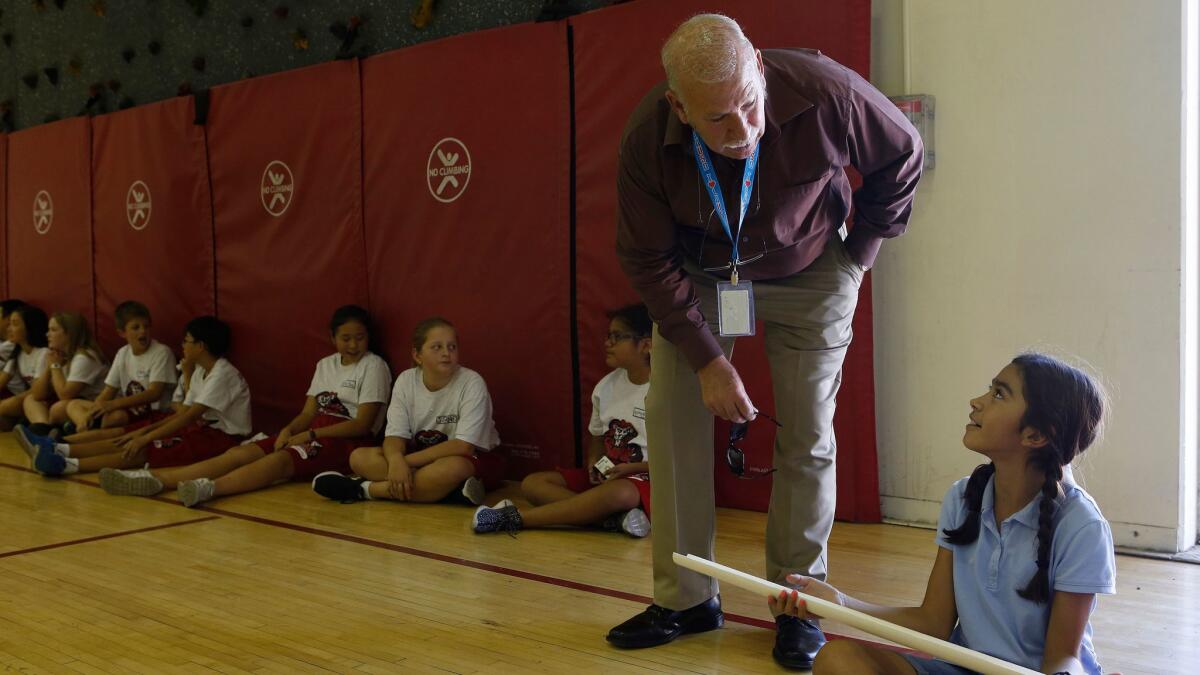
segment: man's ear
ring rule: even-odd
[[[665,95],[675,113],[682,124],[689,125],[687,114],[682,102],[676,94],[672,90],[668,89],[665,93]]]

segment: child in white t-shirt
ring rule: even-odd
[[[29,394],[31,383],[46,370],[48,317],[42,310],[31,305],[22,305],[8,313],[7,342],[13,345],[13,350],[0,373],[0,389],[6,389],[10,396],[0,401],[0,430],[7,431],[24,418],[24,400]]]
[[[126,301],[116,307],[115,316],[118,333],[127,343],[118,350],[104,383],[105,387],[94,401],[74,400],[67,406],[67,414],[76,429],[122,427],[149,417],[158,420],[170,413],[170,400],[177,378],[175,357],[170,348],[152,339],[150,334],[151,324],[150,312],[146,306],[136,301]]]
[[[448,497],[457,489],[469,501],[480,504],[487,489],[503,480],[503,459],[489,452],[500,443],[492,418],[492,401],[481,375],[459,365],[457,334],[452,324],[436,316],[419,323],[414,331],[412,356],[416,366],[397,376],[388,410],[383,447],[360,447],[351,454],[350,466],[361,478],[350,478],[338,472],[325,472],[314,479],[313,488],[318,494],[344,503],[365,499],[387,499],[416,502],[436,502]]]
[[[14,354],[16,345],[8,335],[9,322],[13,312],[25,304],[22,300],[15,299],[0,300],[0,372],[5,367]]]
[[[73,399],[93,400],[101,392],[107,368],[102,350],[94,338],[84,317],[75,312],[56,312],[49,320],[47,334],[49,352],[47,356],[47,369],[31,384],[30,391],[23,404],[24,413],[34,433],[44,435],[52,428],[67,421],[67,407]]]
[[[94,471],[104,468],[129,468],[146,464],[155,467],[189,464],[213,457],[236,445],[251,432],[250,390],[240,372],[224,356],[230,345],[229,326],[210,315],[191,320],[185,328],[181,381],[182,404],[178,411],[158,421],[143,420],[123,428],[124,434],[114,439],[79,443],[54,443],[51,439],[33,434],[18,424],[17,439],[34,460],[34,467],[45,476]],[[89,432],[89,434],[112,433],[109,429]]]
[[[561,469],[530,474],[522,483],[522,493],[534,506],[522,509],[507,501],[490,508],[481,506],[474,515],[473,528],[477,534],[561,525],[605,524],[609,529],[620,529],[631,536],[644,537],[650,532],[650,485],[645,423],[645,397],[649,387],[652,323],[645,305],[636,304],[611,312],[609,330],[605,340],[606,364],[615,369],[597,383],[593,392],[588,463],[585,468]]]
[[[337,308],[330,321],[331,340],[336,352],[318,361],[304,405],[299,414],[273,437],[231,448],[219,456],[194,464],[172,468],[127,470],[101,469],[100,485],[110,494],[149,496],[177,486],[181,502],[190,507],[217,497],[265,488],[284,480],[308,481],[324,471],[349,471],[349,457],[354,449],[371,442],[380,429],[391,383],[391,372],[383,359],[369,350],[370,314],[364,309],[353,304]]]

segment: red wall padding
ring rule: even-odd
[[[493,396],[496,423],[509,458],[509,477],[574,462],[569,291],[569,77],[565,23],[518,25],[431,42],[365,60],[363,67],[365,212],[372,304],[385,326],[387,344],[397,370],[408,362],[410,332],[417,321],[431,314],[443,315],[458,326],[462,364],[482,373]]]
[[[367,304],[366,270],[362,232],[360,84],[357,61],[339,61],[213,88],[207,129],[214,213],[217,312],[233,329],[232,359],[251,384],[255,429],[277,430],[300,410],[317,359],[333,351],[326,324],[334,308],[347,303]]]
[[[603,311],[636,298],[615,259],[615,180],[618,142],[627,117],[641,97],[663,77],[658,53],[672,29],[693,14],[706,11],[722,12],[738,20],[757,47],[814,47],[865,75],[869,67],[870,0],[831,3],[788,0],[701,2],[678,0],[643,0],[571,18],[574,35],[576,150],[576,217],[577,303],[582,384],[585,394],[605,372],[602,351],[595,345],[607,322]],[[856,338],[846,361],[835,426],[838,437],[838,518],[853,520],[879,520],[879,504],[875,455],[870,279],[863,286],[854,326]],[[739,340],[734,358],[753,400],[765,411],[774,407],[760,330],[759,338]],[[718,504],[765,511],[769,499],[770,479],[748,481],[733,479],[722,461],[716,467]],[[750,466],[770,466],[773,435],[755,429],[744,444]],[[723,449],[727,436],[727,425],[717,424],[715,446]]]
[[[94,320],[92,256],[90,156],[90,127],[88,118],[74,118],[13,133],[8,138],[8,187],[7,250],[9,294],[37,305],[49,313],[61,310],[81,311],[91,324]]]
[[[8,144],[8,136],[0,133],[0,232],[7,232],[4,224],[7,220],[7,210],[6,205],[8,186],[7,174],[8,158],[7,152]],[[6,236],[0,238],[0,297],[8,297],[7,262],[8,245]]]
[[[194,124],[193,98],[182,97],[94,118],[92,139],[94,252],[98,336],[110,356],[122,345],[112,313],[118,303],[133,299],[147,304],[154,320],[153,337],[178,351],[185,323],[196,316],[215,313],[214,263],[212,217],[204,127]]]

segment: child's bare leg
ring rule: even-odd
[[[812,671],[816,675],[856,675],[860,673],[882,673],[900,675],[914,675],[916,671],[911,664],[896,652],[864,645],[851,640],[831,640],[818,651]]]
[[[556,471],[545,471],[531,474],[522,481],[521,488],[523,494],[535,507],[571,498],[578,494],[566,487],[566,481],[562,474]]]
[[[19,420],[25,417],[24,408],[24,400],[28,396],[28,392],[26,392],[0,401],[0,418],[8,422],[8,428],[3,430],[11,430],[12,426]]]
[[[265,456],[261,456],[258,460],[240,467],[222,476],[214,481],[214,496],[238,494],[268,487],[278,482],[289,479],[294,473],[293,455],[286,450],[273,452]]]
[[[352,471],[356,474],[370,481],[379,481],[386,480],[388,469],[388,464],[381,447],[363,447],[355,449],[351,454],[350,463]]]
[[[23,402],[23,409],[25,418],[32,424],[44,424],[49,422],[49,405],[44,401],[39,400],[26,396]]]
[[[124,410],[114,410],[104,415],[101,420],[101,428],[106,428],[123,427],[130,422],[130,418],[128,412]]]
[[[191,465],[154,469],[150,472],[162,483],[165,489],[173,489],[182,481],[203,478],[216,479],[262,459],[266,454],[254,443],[231,448],[220,455]]]
[[[573,493],[570,498],[520,511],[524,527],[529,528],[556,525],[584,525],[599,522],[611,514],[636,508],[640,503],[640,493],[629,479],[615,479],[603,483],[581,493]]]
[[[146,452],[144,448],[131,458],[126,458],[123,452],[119,452],[78,458],[80,473],[96,472],[103,468],[109,468],[124,469],[140,467],[146,463]]]
[[[66,410],[66,415],[75,425],[77,429],[87,429],[91,412],[96,406],[95,402],[79,399],[67,401]]]
[[[124,452],[124,448],[108,441],[96,441],[85,443],[69,443],[69,456],[77,458],[86,458],[102,456],[112,454],[119,454]]]
[[[67,407],[72,400],[65,401],[61,400],[51,405],[48,411],[49,424],[59,425],[68,420],[67,413]]]
[[[62,441],[69,444],[73,444],[92,443],[98,441],[111,440],[122,435],[126,432],[122,426],[117,428],[92,430],[79,432],[63,438]]]
[[[439,501],[465,480],[474,474],[474,465],[469,458],[462,456],[451,456],[440,458],[428,464],[412,471],[412,492],[408,501],[426,503]],[[390,499],[386,473],[370,485],[369,491],[373,499]]]

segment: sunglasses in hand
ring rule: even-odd
[[[731,425],[728,445],[726,451],[726,459],[732,473],[737,477],[743,479],[754,479],[763,477],[773,473],[778,469],[774,468],[764,471],[752,471],[752,475],[746,475],[745,453],[736,445],[746,438],[750,422],[739,422]],[[762,417],[768,419],[778,427],[783,427],[780,422],[766,413],[759,411],[756,418]]]

